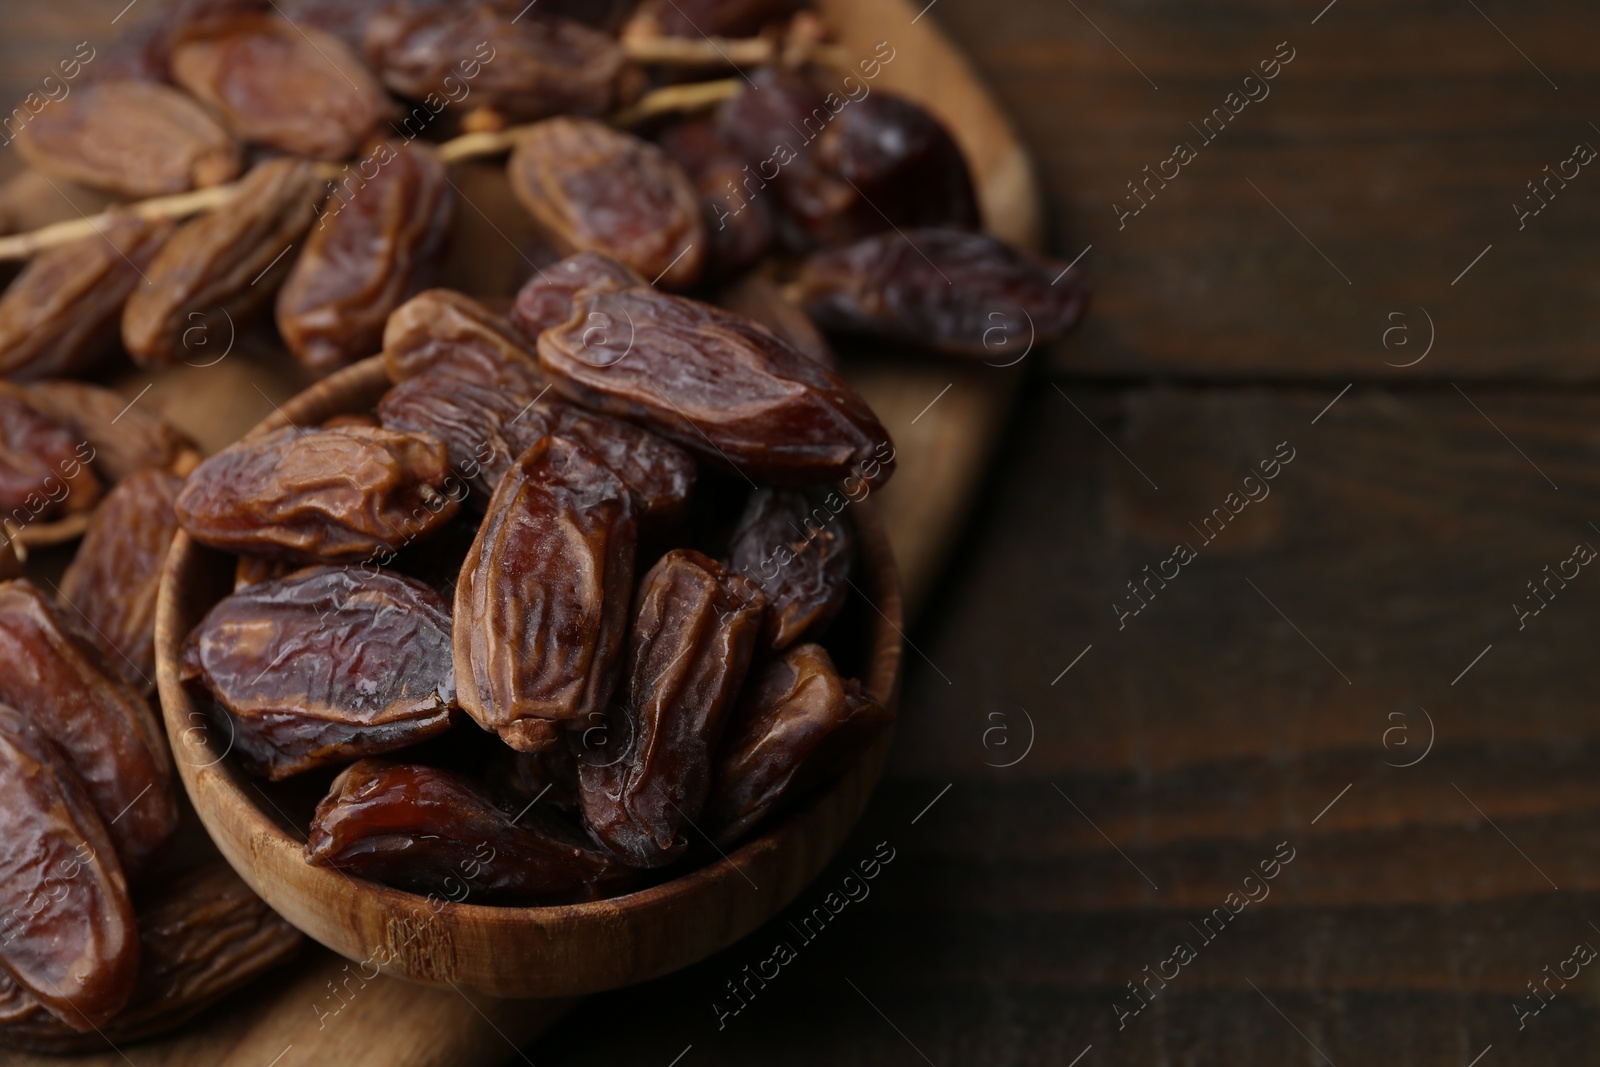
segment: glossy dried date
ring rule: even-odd
[[[454,196],[443,163],[426,145],[384,143],[359,165],[359,174],[343,180],[326,203],[278,297],[275,313],[281,336],[303,366],[323,374],[380,350],[389,313],[421,288],[447,240],[453,218]],[[369,165],[376,173],[366,178]]]
[[[539,336],[540,363],[554,378],[557,388],[582,405],[640,423],[688,449],[704,461],[771,484],[808,484],[856,476],[878,485],[888,480],[893,468],[894,448],[872,410],[849,385],[764,328],[742,317],[706,304],[641,288],[615,292],[582,294],[572,320]]]
[[[0,528],[21,528],[38,521],[48,521],[59,514],[81,512],[93,507],[100,499],[101,485],[88,464],[94,459],[94,449],[34,403],[24,389],[0,381]]]
[[[383,338],[385,366],[391,380],[397,383],[426,373],[441,372],[481,384],[537,395],[549,384],[530,345],[506,320],[463,294],[441,288],[422,292],[401,306],[390,316]]]
[[[307,563],[387,563],[399,549],[438,530],[459,511],[459,501],[443,443],[436,438],[365,427],[302,430],[287,427],[239,442],[201,464],[189,478],[176,504],[180,525],[200,543],[230,552]]]
[[[178,809],[166,739],[149,705],[136,690],[97,665],[104,655],[62,622],[80,617],[71,607],[58,612],[28,580],[17,580],[0,585],[0,661],[8,665],[0,675],[0,701],[28,716],[59,747],[83,781],[130,880],[137,881],[160,856],[178,825]]]
[[[571,317],[574,299],[580,291],[588,289],[608,291],[646,285],[647,281],[634,270],[603,254],[586,251],[569,256],[549,267],[538,270],[519,291],[510,315],[510,321],[530,343],[536,343],[540,332],[565,324]]]
[[[239,174],[241,151],[229,134],[204,107],[172,87],[144,81],[99,81],[85,86],[43,111],[16,136],[17,149],[32,165],[53,178],[75,182],[134,200],[167,195],[228,182]]]
[[[98,509],[72,562],[60,581],[61,602],[72,605],[88,628],[84,636],[100,650],[105,667],[147,697],[155,691],[154,616],[161,578],[168,551],[178,528],[173,504],[184,481],[165,470],[150,469],[135,473],[115,486]]]
[[[124,304],[173,228],[170,223],[141,220],[130,216],[118,219],[97,235],[44,251],[31,260],[0,298],[0,376],[21,382],[57,375],[77,375],[93,369],[118,342]]]
[[[269,908],[224,862],[216,859],[165,884],[137,908],[136,918],[141,944],[139,973],[134,990],[125,1006],[96,1033],[80,1034],[63,1024],[0,972],[0,1044],[59,1055],[103,1051],[107,1042],[118,1046],[175,1030],[226,995],[292,958],[304,943],[303,935]]]
[[[478,785],[461,775],[429,767],[365,759],[342,772],[316,811],[305,853],[309,864],[335,868],[398,888],[461,903],[529,904],[594,899],[616,893],[634,874],[594,847],[578,830],[535,807],[516,819],[496,807]]]
[[[299,156],[336,162],[353,156],[392,108],[386,93],[367,67],[338,37],[311,27],[300,28],[275,15],[242,15],[191,22],[173,48],[170,61],[173,80],[219,114],[240,138]]]
[[[455,628],[455,666],[460,705],[482,726],[521,751],[535,750],[554,742],[553,720],[581,719],[605,706],[614,688],[632,587],[637,522],[630,497],[620,480],[588,451],[564,438],[548,436],[520,456],[496,488],[487,516],[461,570],[455,601],[455,617],[472,622]]]
[[[544,11],[525,18],[513,4],[468,3],[457,5],[392,5],[370,22],[365,39],[368,55],[385,85],[399,95],[422,101],[432,113],[451,103],[490,107],[514,121],[528,122],[559,114],[604,115],[614,104],[617,80],[625,65],[623,52],[611,36]]]
[[[728,715],[744,681],[756,644],[765,599],[757,586],[696,551],[676,549],[666,554],[642,580],[629,646],[623,693],[606,714],[602,733],[591,740],[587,730],[579,738],[578,772],[584,821],[596,839],[632,865],[649,868],[669,864],[690,847],[686,829],[699,817],[709,794],[713,758]]]
[[[10,707],[0,707],[0,916],[0,964],[25,991],[74,1030],[87,1031],[108,1021],[127,1001],[137,977],[139,946],[127,885],[103,825],[80,782],[54,744],[34,725]]]
[[[761,586],[769,601],[762,628],[763,643],[779,651],[806,637],[815,637],[839,612],[848,598],[855,553],[855,535],[848,521],[829,506],[836,500],[840,512],[846,504],[836,489],[825,497],[797,490],[765,488],[753,492],[729,547],[729,566]]]
[[[238,191],[225,207],[182,225],[165,244],[146,271],[147,283],[136,288],[127,303],[121,328],[124,345],[137,362],[146,367],[165,367],[185,358],[191,339],[232,337],[237,323],[268,303],[289,270],[291,259],[284,252],[305,235],[322,192],[312,165],[299,159],[276,159],[258,165],[238,184]]]
[[[447,731],[455,698],[450,608],[447,600],[422,583],[375,567],[313,568],[251,586],[220,601],[191,635],[183,657],[184,680],[201,679],[232,718],[239,748],[259,772],[274,780],[410,746]]]
[[[69,428],[93,450],[92,466],[107,482],[118,483],[139,471],[151,469],[174,470],[182,475],[199,456],[194,444],[169,424],[120,393],[84,382],[52,380],[36,382],[26,388],[32,405]]]
[[[523,136],[511,157],[508,171],[515,194],[547,237],[561,252],[598,251],[622,263],[669,290],[691,287],[703,271],[707,242],[698,196],[684,171],[655,145],[593,120],[559,116],[536,124]]]
[[[1034,344],[1050,343],[1069,332],[1081,316],[1088,293],[1078,274],[1036,259],[988,235],[954,230],[925,229],[877,236],[847,247],[822,250],[807,260],[796,287],[806,312],[824,329],[874,335],[924,345],[949,354],[974,357],[998,365],[1009,365],[1024,357]]]
[[[804,644],[794,648],[753,675],[731,720],[716,759],[715,779],[705,813],[706,828],[723,848],[734,843],[770,814],[851,765],[893,721],[893,715],[863,693],[857,682],[840,678],[828,653],[816,644]]]

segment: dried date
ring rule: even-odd
[[[684,171],[655,145],[593,120],[559,116],[538,123],[521,139],[509,162],[509,174],[514,192],[550,241],[565,254],[583,250],[602,252],[670,290],[691,287],[703,271],[707,242],[698,196]]]
[[[58,1055],[89,1053],[173,1031],[227,995],[294,957],[304,942],[302,934],[271,910],[223,861],[214,860],[160,887],[153,897],[137,906],[136,919],[141,945],[138,979],[126,1005],[96,1033],[80,1034],[51,1016],[38,1002],[0,973],[0,1044]]]
[[[835,375],[842,374],[842,365],[823,334],[803,311],[785,297],[779,288],[760,274],[751,273],[717,292],[712,302],[721,308],[746,317],[765,327]]]
[[[106,668],[147,697],[155,691],[154,619],[158,593],[167,554],[178,528],[173,505],[183,480],[165,470],[151,469],[137,472],[115,486],[98,509],[73,560],[60,581],[61,602],[72,605],[88,628],[84,636],[99,650]]]
[[[34,521],[46,521],[64,513],[82,512],[91,508],[99,501],[101,486],[89,465],[95,456],[92,447],[77,438],[70,429],[41,410],[22,388],[0,382],[0,527],[23,527]]]
[[[857,682],[840,678],[828,653],[815,643],[797,646],[755,674],[731,719],[716,760],[715,780],[706,810],[706,828],[726,848],[774,811],[848,767],[893,721],[893,715],[861,691]]]
[[[392,5],[370,22],[366,35],[367,54],[385,85],[401,96],[422,101],[432,113],[454,102],[490,107],[514,121],[527,122],[558,114],[603,115],[612,108],[625,58],[619,45],[607,34],[547,12],[525,19],[513,6],[484,3],[453,5]]]
[[[537,395],[549,384],[529,343],[505,320],[469,297],[449,290],[435,289],[422,292],[401,306],[390,316],[382,339],[385,365],[391,380],[397,383],[426,373],[441,372],[481,384]]]
[[[0,915],[0,965],[27,994],[76,1031],[87,1031],[108,1021],[128,1000],[137,977],[139,946],[127,885],[103,825],[84,788],[55,745],[39,728],[10,707],[0,707]]]
[[[387,319],[392,311],[421,288],[449,236],[455,203],[443,162],[426,145],[384,143],[359,165],[360,173],[345,179],[330,197],[277,298],[276,316],[281,336],[301,364],[320,375],[380,350]],[[369,163],[376,173],[369,179],[364,175]]]
[[[456,903],[531,904],[593,899],[615,894],[635,874],[594,847],[578,829],[537,808],[526,811],[515,819],[496,807],[478,785],[461,775],[429,767],[364,760],[344,770],[317,809],[306,848],[307,862]]]
[[[608,291],[646,285],[647,281],[635,271],[611,258],[596,252],[585,251],[569,256],[550,267],[538,270],[518,292],[510,316],[511,322],[530,343],[536,343],[539,333],[563,325],[571,318],[575,296],[582,290]]]
[[[924,345],[948,354],[978,358],[1002,366],[1017,362],[1037,343],[1049,343],[1067,334],[1080,318],[1088,292],[1077,273],[1036,259],[988,235],[954,230],[924,229],[872,237],[851,246],[823,250],[808,258],[796,287],[805,310],[824,329],[873,335]]]
[[[740,184],[750,179],[745,157],[728,142],[710,119],[697,118],[667,129],[659,140],[662,149],[681,166],[694,184],[701,201],[709,247],[707,273],[730,277],[762,260],[775,239],[775,223],[769,199],[756,196]]]
[[[41,113],[17,135],[17,149],[35,168],[56,179],[75,182],[133,200],[168,195],[228,182],[239,174],[242,153],[229,134],[204,107],[172,87],[145,81],[99,81],[83,87]]]
[[[305,563],[388,563],[401,547],[436,532],[458,512],[461,487],[454,484],[443,443],[433,437],[365,427],[303,430],[288,427],[239,442],[201,464],[189,478],[175,505],[181,526],[200,543],[230,552]]]
[[[40,381],[27,387],[28,400],[36,407],[69,428],[93,451],[92,467],[109,483],[118,483],[140,471],[152,469],[172,470],[184,475],[191,464],[199,459],[194,443],[158,416],[150,413],[119,393],[81,381]]]
[[[0,701],[26,715],[58,745],[86,787],[129,878],[136,882],[158,859],[178,826],[178,808],[166,740],[150,707],[138,691],[97,665],[104,656],[64,621],[78,617],[75,609],[56,610],[30,581],[16,580],[0,585],[0,661],[8,665],[0,677]]]
[[[383,88],[361,60],[338,37],[311,27],[301,28],[273,15],[244,14],[189,23],[171,52],[171,72],[177,83],[222,116],[239,138],[298,156],[333,161],[351,158],[392,108]]]
[[[192,338],[231,337],[236,323],[268,303],[290,269],[284,252],[308,232],[321,192],[313,166],[303,160],[279,159],[258,164],[239,184],[237,192],[226,207],[186,223],[168,240],[146,271],[147,283],[136,288],[126,304],[122,325],[123,345],[142,367],[164,367],[183,359]]]
[[[172,224],[120,217],[98,234],[43,252],[31,260],[0,298],[0,376],[22,382],[51,376],[81,374],[93,369],[117,343],[124,304],[141,280],[141,275],[173,230]]]
[[[881,485],[892,473],[895,451],[877,417],[852,387],[764,328],[747,319],[709,305],[643,288],[581,295],[571,321],[541,334],[537,347],[542,367],[554,377],[556,388],[582,405],[639,423],[692,451],[701,460],[771,484],[808,484],[856,476]]]
[[[460,705],[481,725],[521,751],[535,750],[555,742],[552,721],[581,719],[605,706],[616,683],[616,667],[626,630],[635,554],[636,522],[631,498],[620,480],[587,450],[561,437],[547,437],[520,456],[498,485],[485,520],[461,570],[455,601],[455,616],[473,622],[455,629],[455,667]]]
[[[713,760],[727,717],[748,672],[760,626],[765,597],[754,584],[694,550],[676,549],[666,554],[642,580],[629,646],[623,692],[607,713],[596,745],[586,745],[590,732],[581,735],[578,773],[584,821],[596,839],[632,865],[649,868],[665,865],[682,855],[690,845],[685,831],[700,815],[709,794]]]
[[[418,581],[375,568],[325,567],[255,584],[222,600],[208,613],[186,644],[183,663],[184,680],[201,680],[232,719],[237,746],[257,771],[274,780],[417,744],[448,730],[455,699],[450,606],[442,596]]]
[[[729,566],[759,584],[769,600],[762,630],[764,644],[779,651],[789,647],[804,637],[815,637],[839,612],[848,598],[855,551],[855,536],[848,522],[829,506],[829,500],[837,498],[841,512],[845,501],[832,491],[828,500],[799,490],[762,488],[752,494],[729,547]]]

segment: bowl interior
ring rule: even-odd
[[[888,732],[835,784],[728,855],[711,852],[705,866],[620,897],[589,903],[542,907],[492,907],[423,897],[306,864],[301,857],[309,811],[327,780],[274,787],[245,774],[229,754],[232,742],[177,678],[184,638],[233,584],[233,560],[179,534],[167,563],[157,613],[158,682],[165,723],[187,792],[212,838],[231,865],[272,907],[311,937],[356,963],[409,980],[466,987],[496,996],[573,996],[634,983],[689,965],[741,938],[791,901],[831,859],[864,809],[888,752]],[[901,590],[888,539],[868,500],[848,507],[862,547],[852,601],[826,641],[844,674],[858,677],[873,697],[892,709],[898,701],[902,651]],[[299,395],[253,431],[256,435],[288,425],[314,426],[337,414],[369,411],[390,385],[379,357],[340,371]]]

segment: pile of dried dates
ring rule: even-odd
[[[305,862],[446,901],[517,906],[604,899],[709,862],[847,771],[889,728],[893,712],[857,682],[873,615],[855,576],[859,540],[849,509],[889,480],[897,459],[887,431],[846,379],[828,337],[909,357],[1005,362],[1072,329],[1087,299],[1079,274],[985,235],[969,163],[940,119],[877,81],[898,55],[893,41],[849,56],[801,0],[171,0],[117,41],[78,49],[66,94],[26,102],[14,147],[52,186],[93,191],[113,205],[85,236],[63,244],[40,233],[0,300],[0,1022],[0,1044],[70,1052],[166,1031],[294,952],[300,938],[218,861],[183,848],[172,756],[154,709],[154,612],[164,562],[177,531],[236,560],[234,585],[187,638],[178,673],[201,709],[192,731],[252,775],[306,840]],[[392,386],[371,409],[256,434],[209,457],[125,390],[91,384],[209,365],[208,339],[254,328],[304,383],[380,353]],[[495,297],[437,288],[462,216],[482,213],[457,182],[462,161],[495,153],[540,242]],[[39,547],[82,537],[64,572]],[[768,59],[731,70],[724,45]]]

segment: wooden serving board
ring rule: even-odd
[[[387,978],[361,983],[343,959],[312,945],[301,961],[221,1003],[179,1035],[76,1060],[91,1067],[276,1067],[335,1062],[348,1067],[466,1067],[504,1063],[569,1008],[571,1001],[507,1001],[419,986]],[[876,410],[895,441],[900,464],[894,482],[875,496],[902,570],[909,618],[926,600],[979,489],[1022,382],[1027,362],[1007,368],[887,355],[852,355],[847,374]],[[972,164],[988,229],[1018,244],[1035,248],[1041,239],[1041,206],[1028,154],[961,54],[906,0],[823,0],[818,4],[848,51],[867,58],[882,41],[895,51],[872,84],[919,99],[950,126]],[[188,366],[153,377],[132,376],[117,385],[139,401],[189,433],[209,452],[230,443],[306,384],[275,355],[243,338],[218,338]],[[462,167],[456,180],[462,194],[454,252],[443,282],[486,297],[511,295],[529,273],[537,240],[494,164]],[[0,211],[15,229],[25,229],[99,207],[92,194],[72,189],[70,205],[57,189],[24,172],[0,191]],[[47,1067],[60,1059],[9,1053],[4,1061],[17,1067]]]

